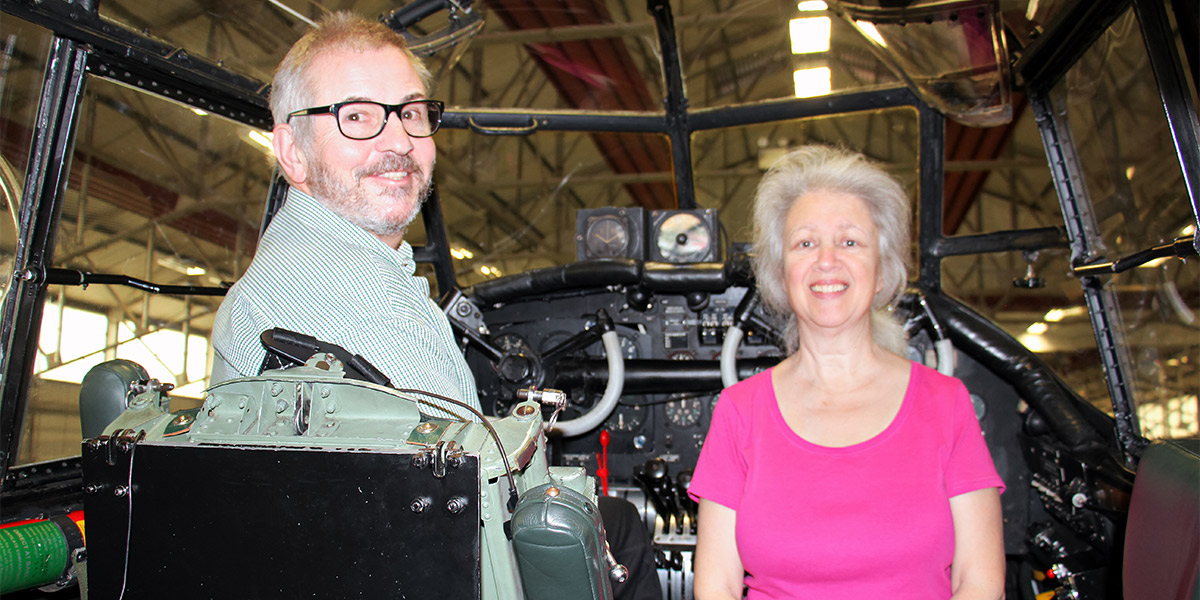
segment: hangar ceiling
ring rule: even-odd
[[[55,261],[56,266],[130,276],[165,284],[215,285],[236,280],[251,258],[272,173],[270,158],[245,126],[95,75],[87,83]],[[632,133],[536,132],[529,135],[486,135],[445,128],[438,135],[436,180],[452,244],[472,254],[457,262],[459,284],[575,260],[575,210],[606,206],[665,208],[676,207],[670,141],[665,135]],[[471,9],[483,13],[483,28],[471,39],[428,59],[437,81],[432,96],[444,100],[450,110],[495,109],[663,114],[667,93],[661,49],[646,3],[633,0],[478,0]],[[793,96],[795,69],[828,66],[834,95],[902,85],[857,31],[833,17],[829,51],[800,55],[791,53],[788,22],[802,15],[795,0],[675,0],[671,3],[688,106],[694,109],[767,102]],[[844,144],[886,164],[916,195],[919,130],[916,112],[908,109],[888,109],[698,132],[691,137],[696,207],[719,209],[725,242],[748,242],[747,207],[763,167],[783,148],[805,143]],[[99,15],[266,84],[288,47],[322,14],[339,10],[386,16],[403,3],[380,0],[100,0]],[[946,125],[945,232],[951,236],[1063,225],[1033,112],[1018,92],[1011,124],[987,128]],[[1120,164],[1091,163],[1113,186],[1092,192],[1109,201],[1101,204],[1149,238],[1162,223],[1187,223],[1186,214],[1152,215],[1153,199],[1179,193],[1179,176],[1162,159],[1161,126],[1109,118],[1155,102],[1144,54],[1129,15],[1101,43],[1096,70],[1069,76],[1063,90],[1080,93],[1080,105],[1100,98],[1106,103],[1090,109],[1085,121],[1121,129]],[[944,267],[944,286],[1016,334],[1052,307],[1079,305],[1079,284],[1070,277],[1066,248],[1026,256],[1013,252],[948,259]],[[0,25],[5,51],[0,129],[9,191],[18,188],[28,154],[49,32],[8,17]],[[54,301],[98,310],[131,322],[140,334],[162,326],[207,332],[218,298],[153,296],[122,288],[53,290]],[[1012,29],[1013,58],[1068,2],[1041,2],[1033,12],[1025,0],[1006,0],[999,5]],[[1064,349],[1095,346],[1087,320],[1077,318],[1058,340]],[[1081,127],[1077,144],[1101,152],[1114,138],[1099,127]],[[1031,266],[1047,287],[1029,290],[1012,286]],[[411,30],[418,35],[449,24],[442,12]],[[9,262],[15,237],[11,223],[3,227],[0,241]],[[1196,306],[1196,288],[1183,288],[1184,303]],[[1189,277],[1174,269],[1160,277]],[[1131,276],[1131,285],[1149,285]]]

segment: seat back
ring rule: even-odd
[[[1145,450],[1139,464],[1130,505],[1126,535],[1123,571],[1123,589],[1126,600],[1200,600],[1200,451],[1200,444],[1195,440],[1180,441],[1155,441]]]
[[[82,438],[88,439],[101,435],[105,427],[125,411],[130,397],[130,384],[137,381],[145,381],[150,378],[142,366],[129,360],[117,359],[98,364],[88,371],[81,383],[79,401]]]

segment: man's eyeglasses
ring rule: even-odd
[[[303,109],[288,114],[288,123],[292,117],[327,114],[335,115],[339,130],[347,139],[364,140],[374,138],[382,132],[389,116],[393,112],[398,115],[404,130],[410,137],[421,138],[432,136],[439,128],[444,105],[442,101],[430,100],[415,100],[398,104],[384,104],[372,101],[347,101],[326,106]]]

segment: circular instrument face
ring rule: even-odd
[[[630,241],[629,231],[624,220],[614,215],[609,215],[596,218],[587,224],[585,235],[585,246],[590,256],[596,258],[615,258],[624,256]]]
[[[646,411],[643,407],[634,405],[619,405],[607,421],[607,428],[614,431],[631,432],[637,430],[644,423]]]
[[[707,396],[702,396],[682,394],[675,394],[675,399],[665,405],[665,413],[668,423],[677,428],[691,428],[698,424],[706,406],[709,402]]]
[[[657,233],[656,242],[659,251],[667,262],[678,263],[699,262],[708,257],[712,242],[712,233],[707,224],[697,215],[690,213],[677,213],[662,221]]]

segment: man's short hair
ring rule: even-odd
[[[307,72],[312,62],[323,53],[332,50],[366,51],[391,46],[398,48],[408,57],[427,91],[431,82],[430,74],[423,62],[410,51],[404,37],[381,22],[365,18],[349,12],[342,11],[329,14],[321,19],[293,45],[278,67],[273,80],[270,96],[270,106],[275,124],[285,123],[289,113],[309,107],[313,94],[313,85]],[[311,126],[303,119],[295,121],[292,131],[297,142],[303,149],[311,139]]]

